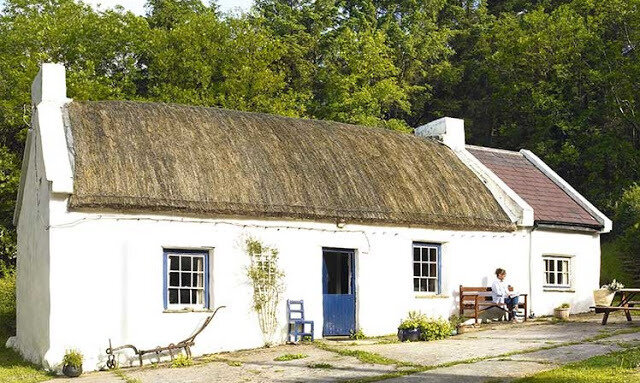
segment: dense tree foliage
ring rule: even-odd
[[[23,145],[30,114],[30,84],[42,61],[63,62],[68,70],[69,96],[75,99],[127,99],[185,103],[342,121],[404,131],[445,115],[465,118],[469,143],[512,149],[532,149],[606,213],[613,214],[629,201],[622,194],[639,180],[640,150],[640,117],[638,109],[640,62],[637,44],[640,38],[640,0],[300,0],[258,0],[247,14],[222,14],[216,5],[194,0],[148,0],[146,16],[137,16],[120,9],[99,12],[74,0],[6,0],[0,16],[0,251],[5,259],[15,252],[15,235],[11,223]],[[619,236],[640,223],[640,217],[622,221]]]

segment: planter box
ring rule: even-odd
[[[615,291],[611,291],[608,289],[599,289],[593,291],[594,301],[595,305],[604,306],[610,306],[613,300],[615,293]]]

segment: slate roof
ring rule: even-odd
[[[491,170],[532,207],[534,211],[534,220],[539,223],[549,223],[582,226],[596,228],[603,227],[590,213],[581,206],[569,195],[533,164],[522,153],[503,150],[471,146],[466,147],[477,159]]]

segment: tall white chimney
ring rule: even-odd
[[[455,151],[464,149],[465,145],[464,120],[455,118],[444,117],[439,119],[418,127],[415,130],[415,135],[421,137],[434,137]]]
[[[32,104],[36,106],[43,102],[48,102],[57,103],[61,105],[69,101],[67,98],[66,89],[65,67],[61,64],[53,63],[43,63],[32,84]]]

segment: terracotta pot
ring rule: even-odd
[[[75,378],[73,377],[77,377],[81,375],[83,371],[81,366],[77,367],[69,365],[65,365],[62,371],[65,376]]]
[[[554,311],[554,317],[560,319],[565,320],[569,318],[569,316],[570,308],[555,308]]]
[[[595,305],[602,306],[610,306],[612,302],[615,295],[615,291],[612,292],[611,290],[604,288],[606,289],[602,289],[594,290],[593,294],[594,298]]]

